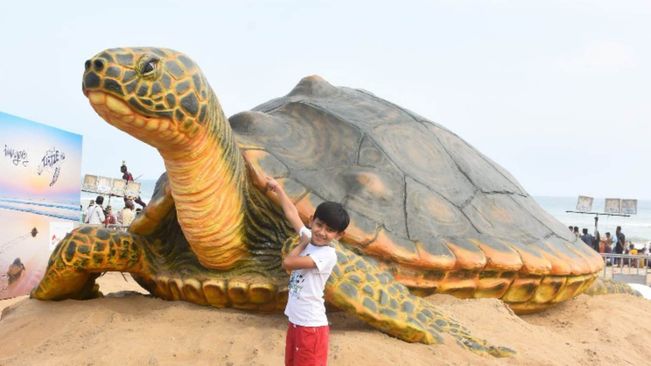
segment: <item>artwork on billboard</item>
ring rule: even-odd
[[[621,211],[621,199],[615,198],[606,198],[605,201],[604,207],[604,211],[607,213],[619,214]]]
[[[579,196],[577,201],[576,210],[576,211],[583,212],[591,212],[592,210],[593,201],[593,197],[581,196]]]
[[[93,175],[85,175],[83,181],[82,186],[82,190],[92,192],[96,192],[97,182],[97,176]]]
[[[82,187],[82,191],[106,195],[135,198],[140,196],[141,183],[131,181],[127,183],[126,180],[119,178],[113,178],[86,174],[84,177]]]
[[[622,214],[635,215],[637,214],[637,199],[622,199],[621,202],[621,212]]]
[[[18,117],[0,112],[0,147],[3,151],[0,158],[0,233],[0,299],[27,294],[41,279],[53,246],[70,231],[79,220],[80,214],[80,181],[82,137],[78,135]]]

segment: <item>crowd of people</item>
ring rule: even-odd
[[[115,216],[111,205],[103,206],[104,201],[104,197],[100,195],[95,200],[91,200],[82,215],[82,219],[83,223],[93,225],[113,225],[126,226],[130,225],[133,220],[140,211],[140,209],[136,209],[132,198],[125,197],[124,202],[124,207]]]
[[[131,197],[127,196],[123,197],[124,202],[124,206],[116,215],[111,205],[104,206],[104,196],[99,195],[93,200],[91,200],[85,210],[82,210],[82,223],[93,225],[115,226],[128,227],[141,210],[140,208],[136,209],[134,202],[137,202],[142,208],[146,207],[146,203],[139,197]],[[128,171],[127,166],[123,163],[120,168],[123,178],[127,183],[134,180],[132,174]]]
[[[606,232],[604,237],[601,237],[599,231],[595,229],[593,234],[590,234],[587,228],[583,228],[580,234],[578,226],[568,226],[569,230],[575,235],[577,239],[581,239],[586,244],[599,253],[607,253],[631,255],[644,255],[651,256],[651,247],[649,248],[645,245],[639,248],[630,241],[627,242],[626,237],[622,230],[621,226],[617,226],[614,237],[610,232]],[[625,265],[629,264],[628,260],[624,259],[621,263]],[[616,258],[614,264],[620,263]],[[651,268],[651,261],[648,261],[649,265]]]

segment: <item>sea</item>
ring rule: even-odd
[[[599,215],[597,227],[602,237],[609,231],[613,236],[617,226],[621,226],[626,238],[639,248],[647,246],[651,248],[651,200],[638,200],[637,214],[626,217]],[[34,213],[69,220],[80,221],[81,208],[86,208],[90,200],[96,198],[96,194],[81,191],[80,202],[51,202],[23,199],[16,199],[0,197],[0,209],[14,210]],[[566,212],[576,210],[577,197],[541,196],[534,196],[534,198],[542,208],[566,226],[578,226],[580,230],[586,227],[592,234],[595,229],[595,214],[583,214]],[[155,186],[156,180],[150,179],[141,179],[141,197],[146,203],[151,199]],[[123,206],[123,200],[119,197],[110,197],[105,199],[104,205],[110,204],[117,213]],[[604,198],[595,198],[592,210],[596,212],[603,212]]]

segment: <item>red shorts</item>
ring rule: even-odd
[[[327,365],[328,342],[329,334],[329,326],[309,327],[300,326],[289,322],[286,339],[285,358],[285,366],[323,366]]]

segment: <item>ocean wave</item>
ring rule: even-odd
[[[0,198],[0,202],[13,203],[30,205],[37,206],[67,210],[74,211],[79,211],[79,204],[70,204],[54,202],[48,202],[38,201],[26,200],[7,198]]]
[[[73,221],[79,221],[80,217],[80,211],[81,210],[77,209],[76,213],[68,212],[71,210],[43,210],[42,207],[44,206],[37,206],[29,205],[22,203],[19,205],[13,205],[5,203],[0,203],[0,209],[5,209],[10,210],[30,213],[34,214],[47,216],[56,218],[61,219]]]

